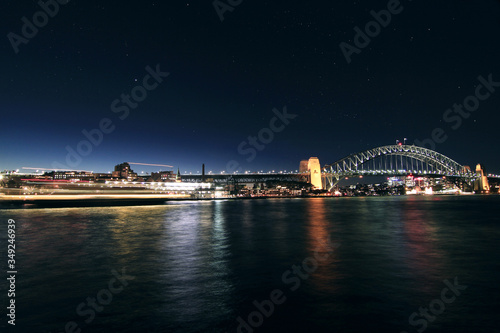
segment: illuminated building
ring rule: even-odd
[[[114,178],[133,180],[137,179],[137,173],[134,172],[130,167],[129,163],[125,162],[123,163],[115,166],[115,171],[113,171],[112,176]]]
[[[413,176],[409,176],[405,178],[405,185],[408,187],[414,187],[415,185],[415,181]]]
[[[404,185],[404,181],[401,180],[397,177],[389,177],[388,179],[387,177],[387,182],[388,186],[400,186]]]
[[[177,178],[173,171],[162,171],[158,172],[155,172],[151,173],[151,178],[150,176],[149,181],[158,182],[176,182]]]
[[[95,177],[93,173],[88,171],[56,171],[48,173],[45,175],[52,176],[54,180],[93,180]]]

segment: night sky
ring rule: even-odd
[[[407,144],[429,139],[436,128],[442,128],[436,150],[465,165],[485,164],[488,172],[500,173],[499,137],[500,113],[500,83],[495,83],[487,89],[478,78],[500,82],[500,1],[494,0],[401,1],[398,7],[396,1],[231,1],[235,6],[221,14],[217,12],[212,1],[69,1],[45,22],[38,1],[3,1],[1,7],[3,37],[0,46],[0,103],[1,121],[0,170],[27,167],[52,168],[58,166],[105,173],[123,161],[174,165],[184,172],[198,172],[204,162],[207,169],[218,172],[236,164],[243,170],[296,170],[301,159],[317,156],[323,166],[350,154],[408,138]],[[375,20],[371,13],[388,9],[395,11],[379,30],[371,30],[372,37],[354,52],[355,26],[364,31],[367,23]],[[249,149],[248,136],[257,136],[259,131],[267,141],[254,156]],[[82,131],[90,132],[101,125],[108,133],[93,136],[96,144],[81,144],[86,138]],[[26,26],[29,38],[23,37],[23,16],[32,24],[34,14],[41,26],[36,34]],[[456,104],[462,104],[467,99],[476,111],[446,112]],[[68,148],[77,151],[78,144],[87,155],[67,162]],[[272,119],[285,108],[289,115],[285,125]],[[143,101],[124,103],[120,96],[133,93]],[[150,90],[143,89],[143,78],[158,69],[162,73],[145,80]],[[350,64],[340,45],[350,45]],[[483,99],[474,105],[476,87]],[[135,172],[157,170],[133,166]],[[229,1],[222,0],[218,6],[228,6]],[[276,131],[265,130],[272,123]]]

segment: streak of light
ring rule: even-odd
[[[128,164],[141,165],[148,166],[152,166],[169,167],[174,167],[170,165],[155,164],[143,163],[127,162]]]

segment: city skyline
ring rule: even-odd
[[[113,5],[68,3],[42,7],[38,2],[4,4],[5,39],[0,46],[4,59],[2,63],[2,148],[0,152],[0,170],[27,167],[54,168],[61,165],[74,169],[108,172],[117,163],[132,161],[173,165],[184,173],[201,171],[202,162],[210,170],[218,172],[236,164],[243,170],[297,170],[301,160],[317,155],[322,165],[332,163],[347,155],[407,138],[407,144],[422,143],[445,155],[464,165],[482,164],[491,173],[500,173],[500,158],[493,147],[497,143],[500,66],[497,61],[500,48],[491,41],[500,31],[496,18],[500,8],[500,2],[492,0],[476,4],[449,1],[433,5],[432,11],[420,3],[406,1],[360,2],[346,4],[316,3],[313,7],[290,3],[243,3],[223,13],[210,3],[159,4],[154,2]],[[91,151],[70,165],[66,160],[71,150]],[[43,18],[38,12],[47,13],[47,22],[32,23]]]

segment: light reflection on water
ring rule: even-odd
[[[0,219],[14,218],[17,224],[19,278],[17,299],[21,329],[38,331],[63,331],[67,321],[76,321],[84,331],[95,332],[121,331],[126,332],[220,332],[236,330],[238,316],[245,317],[256,309],[252,302],[266,300],[273,289],[281,289],[287,299],[257,331],[274,331],[357,332],[416,331],[407,323],[409,315],[439,296],[444,280],[457,277],[470,288],[427,330],[492,332],[500,295],[497,283],[500,278],[498,209],[499,197],[478,197],[330,198],[184,202],[176,202],[161,206],[10,210],[0,210]],[[77,305],[107,286],[112,271],[123,269],[136,278],[88,325],[74,312]],[[283,273],[316,254],[328,257],[317,264],[294,292],[282,278]],[[325,245],[330,243],[341,245],[329,252]],[[4,243],[6,236],[2,233],[0,240]]]

